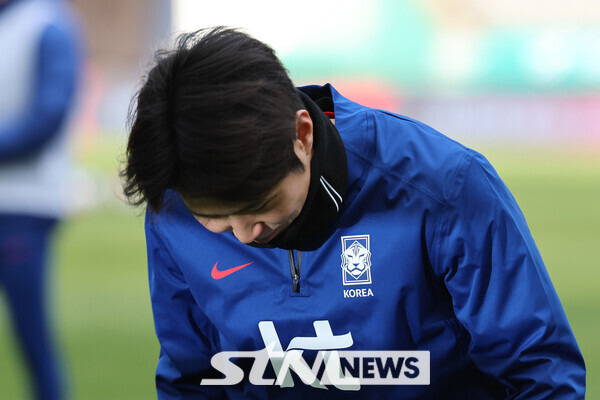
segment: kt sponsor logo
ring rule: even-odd
[[[282,387],[292,387],[300,381],[315,388],[326,389],[329,384],[342,390],[353,391],[360,390],[361,385],[428,385],[430,381],[430,355],[428,351],[358,351],[346,350],[354,344],[351,332],[338,335],[334,335],[328,320],[313,322],[315,337],[294,337],[284,350],[272,321],[261,321],[258,325],[265,348],[255,351],[219,352],[211,358],[211,366],[223,374],[222,379],[203,379],[200,385],[235,385],[241,382],[245,376],[244,370],[235,364],[234,360],[245,359],[253,359],[248,376],[249,383],[256,385],[276,385]],[[311,367],[304,357],[304,351],[317,351]],[[268,367],[272,368],[275,378],[265,378]],[[292,370],[298,378],[293,379]]]

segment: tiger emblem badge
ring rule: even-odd
[[[343,279],[343,285],[354,285],[371,284],[371,263],[370,240],[370,235],[354,235],[350,236],[341,236],[342,245],[341,264]]]

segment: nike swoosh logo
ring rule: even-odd
[[[224,270],[218,270],[217,266],[218,262],[213,266],[213,268],[211,272],[211,277],[216,280],[222,279],[235,272],[253,263],[254,262],[252,262],[228,269]]]

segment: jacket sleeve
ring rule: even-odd
[[[197,306],[183,275],[171,257],[167,247],[152,222],[153,216],[148,212],[146,218],[146,234],[150,290],[155,329],[160,345],[160,354],[156,374],[158,400],[226,398],[221,388],[200,386],[200,382],[203,378],[210,377],[210,360],[212,354],[219,351],[213,348],[218,341],[216,331],[210,322]]]
[[[51,25],[42,34],[36,66],[36,75],[32,77],[34,84],[27,107],[19,117],[12,120],[0,130],[0,162],[4,162],[27,156],[35,152],[45,144],[58,133],[68,114],[69,108],[72,106],[80,63],[80,57],[78,53],[78,45],[73,33],[62,27]]]
[[[462,160],[449,187],[447,203],[440,227],[434,264],[439,268],[452,299],[455,314],[471,337],[468,349],[470,357],[479,369],[495,378],[504,385],[510,398],[523,399],[562,398],[583,399],[585,391],[585,367],[583,359],[559,300],[521,211],[507,188],[484,157],[474,152],[469,152]]]

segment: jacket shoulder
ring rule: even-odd
[[[336,121],[349,155],[349,163],[352,158],[359,159],[389,178],[409,186],[444,204],[452,188],[452,184],[463,159],[475,152],[424,123],[402,115],[383,110],[374,109],[355,104],[350,107],[346,104],[347,115],[338,115],[336,109]]]

